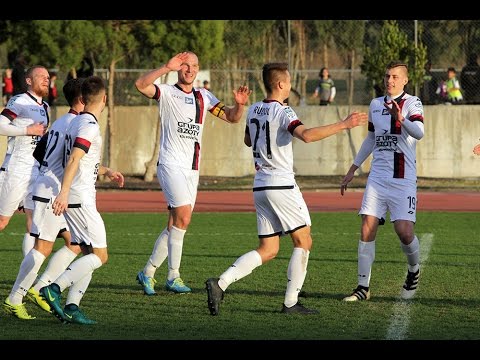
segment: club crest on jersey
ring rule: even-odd
[[[45,116],[45,110],[44,109],[40,109],[40,112],[41,116]]]
[[[193,100],[194,99],[190,98],[185,97],[185,103],[188,104],[193,104]]]
[[[382,111],[382,115],[390,115],[388,111],[388,109],[383,109]]]

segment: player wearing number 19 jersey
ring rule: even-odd
[[[389,64],[386,69],[384,80],[387,96],[373,99],[370,104],[368,133],[353,163],[341,184],[342,196],[355,172],[372,152],[373,154],[370,172],[359,213],[362,217],[361,238],[358,245],[358,285],[349,296],[345,297],[344,301],[355,301],[368,300],[370,296],[370,282],[371,270],[375,255],[375,239],[378,227],[384,223],[387,211],[390,212],[390,219],[400,240],[402,249],[406,256],[408,264],[407,276],[401,292],[402,299],[411,299],[415,294],[419,278],[419,242],[414,232],[414,225],[416,221],[417,198],[416,175],[416,143],[424,136],[423,106],[419,98],[405,93],[404,88],[408,81],[408,69],[406,64],[397,61]]]
[[[206,281],[209,308],[211,315],[218,315],[220,303],[228,286],[251,273],[255,268],[273,259],[278,254],[281,236],[289,233],[294,246],[287,272],[288,281],[282,311],[284,313],[313,314],[316,310],[308,309],[298,302],[298,295],[304,283],[312,241],[310,231],[311,221],[307,206],[294,178],[292,142],[294,137],[306,142],[318,141],[346,129],[365,124],[368,118],[366,113],[353,113],[344,120],[333,124],[307,129],[292,108],[283,104],[284,99],[288,98],[291,90],[291,81],[286,63],[270,63],[263,66],[263,79],[267,94],[267,99],[250,106],[247,116],[244,143],[251,148],[256,171],[253,188],[254,200],[256,209],[259,244],[258,248],[243,255],[218,278],[211,278]]]

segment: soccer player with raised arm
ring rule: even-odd
[[[316,310],[306,308],[297,300],[306,276],[309,256],[312,245],[311,228],[311,221],[308,209],[300,190],[295,181],[292,142],[294,137],[306,143],[318,141],[338,133],[367,123],[367,113],[352,113],[346,119],[332,124],[310,128],[305,127],[292,108],[283,104],[284,100],[288,98],[291,90],[291,77],[286,63],[268,63],[263,66],[262,77],[267,94],[267,98],[250,106],[247,115],[244,143],[251,148],[256,172],[253,187],[253,194],[256,211],[259,247],[241,256],[218,278],[211,278],[206,281],[208,307],[211,315],[218,315],[220,305],[227,287],[248,275],[256,268],[275,258],[279,250],[281,236],[289,234],[294,246],[287,271],[287,287],[281,313],[314,314]]]
[[[370,104],[369,113],[368,133],[353,163],[341,183],[341,195],[345,192],[356,171],[371,153],[373,156],[370,172],[359,213],[362,217],[362,221],[358,251],[358,285],[351,294],[344,298],[344,301],[361,301],[370,299],[370,284],[371,270],[375,257],[375,242],[378,226],[385,223],[387,210],[390,214],[390,221],[393,225],[408,263],[407,275],[400,294],[402,299],[411,299],[416,291],[420,275],[419,262],[419,241],[414,231],[414,225],[416,221],[417,201],[416,144],[424,135],[423,105],[418,97],[407,94],[404,89],[408,81],[408,70],[407,65],[398,61],[392,61],[385,70],[384,82],[387,95],[373,99]]]
[[[6,155],[0,169],[0,231],[4,231],[12,216],[18,208],[23,206],[25,210],[27,223],[22,246],[23,254],[26,255],[34,245],[34,238],[30,234],[33,205],[27,195],[31,192],[33,184],[38,174],[39,163],[32,155],[38,142],[45,132],[49,124],[49,106],[42,98],[48,96],[50,77],[47,68],[37,65],[27,69],[26,76],[27,92],[13,96],[0,114],[0,135],[8,136]]]
[[[192,52],[182,52],[171,58],[165,65],[141,76],[135,83],[138,90],[148,98],[158,101],[161,124],[161,134],[157,176],[170,210],[168,225],[159,236],[154,246],[153,251],[143,270],[138,273],[136,278],[146,295],[154,295],[155,272],[168,256],[168,271],[165,289],[176,293],[187,293],[191,291],[180,276],[180,267],[184,237],[190,222],[196,199],[201,159],[201,143],[207,111],[228,123],[239,123],[246,103],[251,92],[247,86],[241,86],[234,92],[235,106],[227,107],[208,90],[204,88],[194,88],[194,83],[199,70],[199,61],[197,55]],[[172,71],[176,71],[179,79],[175,85],[161,84],[156,86],[153,81]]]

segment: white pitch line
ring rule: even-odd
[[[386,340],[402,340],[406,339],[408,329],[410,321],[410,311],[412,302],[403,300],[400,297],[395,303],[393,307],[393,313],[390,325],[387,331]],[[433,234],[429,233],[425,233],[419,240],[420,244],[420,261],[423,272],[429,255],[429,254],[433,240]]]

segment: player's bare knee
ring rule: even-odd
[[[4,217],[0,217],[0,231],[2,231],[6,228],[9,223],[10,218]]]

